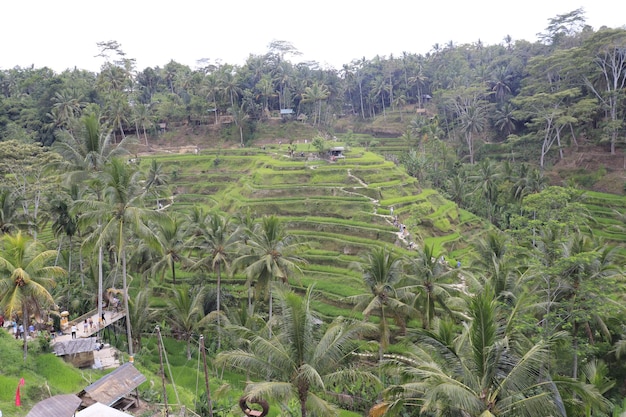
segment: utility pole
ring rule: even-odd
[[[167,397],[165,377],[163,362],[162,344],[162,340],[159,326],[156,326],[156,330],[158,338],[158,344],[157,342],[159,352],[160,362],[160,366],[162,382],[163,392],[163,396],[165,408],[165,415],[167,416],[169,415]]]
[[[205,381],[207,400],[208,409],[209,413],[209,417],[213,417],[212,405],[209,382],[208,372],[206,356],[206,352],[204,342],[204,336],[200,334],[200,347],[203,359],[204,371]]]

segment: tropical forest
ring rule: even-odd
[[[92,46],[103,62],[99,73],[75,68],[58,73],[44,66],[0,70],[0,416],[67,415],[37,413],[38,404],[56,398],[79,398],[75,408],[86,407],[84,393],[132,366],[143,378],[127,390],[137,399],[109,416],[430,417],[626,417],[626,28],[589,27],[582,8],[551,18],[536,41],[504,39],[498,44],[434,44],[430,50],[354,60],[337,69],[299,60],[299,51],[287,40],[272,41],[263,55],[250,54],[243,65],[204,60],[194,68],[173,61],[141,69],[118,42],[110,39]],[[96,355],[110,351],[111,366]]]

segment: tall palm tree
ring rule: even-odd
[[[137,135],[139,138],[139,127],[141,127],[146,147],[150,148],[147,135],[147,131],[146,126],[150,126],[154,124],[153,116],[151,110],[151,106],[148,104],[142,104],[140,103],[133,107],[133,121],[136,126]]]
[[[312,85],[305,88],[302,99],[303,102],[310,102],[315,103],[316,108],[314,113],[315,115],[313,124],[315,125],[321,123],[321,113],[322,101],[327,99],[330,95],[330,91],[326,85],[322,83],[315,81]]]
[[[169,183],[169,178],[168,174],[164,172],[163,164],[157,162],[155,159],[152,159],[150,165],[145,184],[145,193],[153,193],[156,197],[156,207],[159,207],[159,201],[165,186]]]
[[[157,310],[156,310],[150,306],[150,299],[152,295],[152,291],[148,288],[145,288],[140,291],[129,301],[130,309],[128,314],[130,314],[131,324],[134,331],[133,335],[134,339],[133,342],[137,351],[140,351],[142,347],[142,334],[153,326],[158,317]]]
[[[450,268],[442,261],[440,256],[434,252],[434,245],[430,244],[416,250],[416,256],[411,255],[406,259],[407,284],[414,292],[413,306],[419,311],[422,318],[422,325],[424,329],[430,329],[436,316],[436,308],[446,311],[450,316],[460,315],[463,305],[462,301],[453,294],[459,292],[460,287],[457,281],[458,271]]]
[[[233,106],[228,108],[228,111],[232,116],[236,126],[237,126],[240,134],[240,145],[244,147],[244,143],[243,130],[245,121],[248,119],[248,115],[245,110],[245,102],[243,102],[238,106]]]
[[[406,327],[406,319],[414,314],[414,310],[406,303],[408,294],[399,288],[403,275],[401,258],[384,248],[375,248],[365,256],[361,262],[354,266],[362,272],[364,282],[369,289],[370,293],[347,297],[348,301],[355,304],[355,309],[363,309],[363,313],[366,320],[373,315],[378,316],[379,320],[378,332],[379,338],[379,357],[382,361],[382,356],[390,341],[391,331],[388,319],[393,319],[403,333]]]
[[[51,202],[49,211],[55,219],[52,225],[52,229],[56,238],[59,240],[59,254],[61,251],[61,243],[63,238],[67,236],[69,243],[68,268],[68,275],[71,280],[72,268],[72,261],[73,237],[78,234],[78,220],[77,215],[71,212],[72,199],[71,195],[79,195],[79,188],[75,183],[67,193],[59,193]]]
[[[21,311],[24,330],[28,327],[31,311],[38,313],[45,308],[54,306],[54,300],[49,291],[56,283],[55,279],[65,275],[65,270],[60,267],[51,265],[56,256],[56,251],[43,248],[39,242],[19,232],[15,235],[4,235],[2,239],[2,246],[0,254],[0,304],[9,318]],[[24,361],[27,356],[27,331],[24,331]]]
[[[369,327],[364,323],[350,322],[340,317],[327,326],[320,325],[321,321],[315,317],[311,308],[312,292],[309,287],[305,298],[283,287],[276,292],[281,308],[281,317],[278,330],[269,336],[251,332],[247,328],[233,327],[229,328],[234,332],[241,332],[247,335],[250,341],[248,347],[219,353],[216,360],[218,365],[230,365],[260,382],[251,382],[246,389],[246,398],[269,398],[280,402],[292,399],[299,402],[301,416],[306,417],[309,412],[315,415],[334,415],[338,411],[320,395],[328,391],[330,384],[341,387],[341,382],[348,383],[356,377],[356,369],[348,367],[345,361],[356,348],[356,341]],[[378,381],[371,375],[361,371],[359,381]]]
[[[76,203],[77,208],[82,212],[80,221],[90,225],[99,225],[86,240],[86,244],[92,244],[100,250],[100,259],[102,248],[110,244],[116,248],[118,263],[121,262],[124,309],[128,313],[127,257],[127,242],[130,234],[146,239],[154,239],[154,235],[148,224],[161,222],[166,215],[155,210],[144,208],[140,178],[141,173],[125,162],[118,158],[113,158],[107,165],[103,174],[105,187],[102,200],[82,200]],[[129,346],[129,354],[133,355],[131,326],[129,314],[126,318],[127,334]]]
[[[221,328],[220,324],[221,308],[221,285],[222,271],[229,272],[231,261],[234,255],[235,246],[239,243],[239,237],[238,228],[233,228],[230,222],[230,218],[215,213],[207,218],[207,222],[203,224],[199,235],[194,238],[193,247],[200,254],[200,258],[192,267],[192,269],[201,269],[215,272],[217,280],[217,307],[217,316],[218,350],[221,344]]]
[[[19,196],[19,193],[14,192],[11,188],[4,186],[0,187],[0,234],[5,234],[14,232],[19,230],[20,225],[24,224],[22,213],[20,209],[21,201],[22,200]]]
[[[270,326],[272,319],[272,281],[279,280],[284,283],[288,282],[289,273],[293,271],[300,271],[300,265],[307,262],[296,254],[301,245],[290,235],[284,229],[279,218],[275,216],[267,216],[262,219],[261,223],[257,224],[254,231],[250,235],[246,245],[241,248],[245,253],[234,260],[235,266],[243,268],[247,278],[248,287],[256,280],[255,290],[257,298],[265,294],[269,300],[269,320]]]
[[[53,145],[53,149],[62,155],[65,160],[64,167],[72,176],[77,175],[82,179],[86,177],[86,174],[102,171],[106,161],[112,157],[127,153],[122,144],[115,146],[111,143],[111,132],[101,125],[97,115],[92,113],[86,115],[81,118],[81,129],[74,134],[61,136]]]
[[[176,217],[164,215],[157,223],[149,224],[154,233],[154,239],[150,239],[146,244],[152,251],[146,262],[150,265],[149,271],[156,275],[160,275],[160,281],[163,282],[166,272],[170,271],[173,284],[176,285],[176,264],[180,263],[184,265],[190,263],[189,259],[185,254],[188,249],[186,242],[187,238],[186,231],[181,222]]]
[[[166,319],[170,324],[173,331],[186,341],[186,350],[187,360],[191,360],[191,339],[203,318],[202,309],[203,300],[205,295],[204,290],[197,291],[186,286],[181,286],[172,289],[171,297],[167,297],[168,312]]]

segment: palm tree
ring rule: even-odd
[[[193,248],[200,254],[200,258],[191,269],[201,269],[215,272],[217,280],[217,316],[218,350],[221,344],[221,329],[220,325],[221,307],[221,285],[222,271],[229,272],[231,259],[234,255],[235,246],[239,241],[239,236],[238,229],[231,227],[230,219],[216,213],[208,217],[207,221],[200,230],[200,234],[194,238]]]
[[[11,233],[18,230],[20,226],[24,223],[22,220],[22,211],[20,210],[21,200],[18,193],[14,192],[11,188],[4,186],[0,188],[0,234],[4,234]]]
[[[422,319],[422,325],[424,329],[430,329],[436,316],[436,307],[442,309],[452,316],[460,313],[454,313],[452,308],[456,306],[458,312],[464,304],[452,295],[461,289],[456,281],[458,274],[457,270],[449,268],[439,255],[434,253],[434,245],[432,244],[417,249],[417,255],[408,257],[406,261],[407,269],[407,286],[414,291],[413,307],[420,312]]]
[[[422,331],[417,336],[417,343],[410,346],[406,355],[389,361],[397,366],[398,374],[405,377],[404,383],[390,387],[384,393],[386,400],[381,407],[385,409],[398,409],[404,404],[418,405],[422,413],[435,413],[439,415],[456,415],[489,417],[554,415],[565,416],[564,404],[558,391],[558,382],[551,379],[546,370],[550,346],[558,341],[563,335],[558,333],[554,338],[543,340],[533,345],[529,345],[513,331],[509,324],[514,317],[503,315],[492,291],[488,286],[483,292],[472,297],[468,310],[471,321],[462,334],[451,342],[437,333]],[[578,384],[586,399],[595,403],[604,402],[601,395]],[[574,380],[563,381],[563,386],[570,388],[577,384]]]
[[[131,110],[128,103],[128,99],[123,92],[116,90],[111,90],[106,100],[105,113],[107,118],[112,126],[116,126],[120,131],[121,136],[121,140],[125,140],[124,125],[128,120],[128,116]]]
[[[150,105],[142,104],[138,104],[133,107],[133,121],[136,126],[137,135],[139,138],[139,126],[141,126],[142,131],[146,147],[150,148],[148,141],[146,126],[151,126],[154,122],[153,117],[151,113],[151,109]]]
[[[50,265],[56,257],[56,251],[44,249],[39,242],[19,232],[15,235],[4,235],[2,239],[2,251],[0,257],[0,269],[2,278],[0,282],[0,304],[9,318],[21,310],[24,329],[28,327],[31,309],[38,313],[44,308],[54,306],[54,300],[49,291],[55,284],[55,279],[65,275],[65,270],[60,267]],[[24,361],[27,356],[27,331],[24,331]]]
[[[164,171],[163,165],[159,163],[154,159],[152,159],[150,164],[150,168],[148,172],[145,184],[145,193],[147,194],[152,192],[156,197],[156,207],[160,208],[159,202],[162,190],[169,182],[169,176]]]
[[[63,156],[65,160],[64,166],[66,170],[71,176],[78,175],[83,179],[85,174],[102,171],[107,159],[127,153],[122,144],[115,146],[111,144],[111,131],[104,131],[97,116],[93,113],[81,117],[82,129],[74,135],[67,135],[63,136],[53,144],[53,149]]]
[[[365,256],[363,260],[354,266],[362,272],[365,284],[369,288],[370,293],[347,297],[348,301],[355,304],[355,309],[363,309],[363,314],[366,320],[374,313],[379,319],[379,357],[381,361],[384,350],[389,346],[391,331],[388,320],[391,317],[404,333],[406,325],[406,318],[414,314],[414,310],[405,302],[408,294],[398,288],[402,278],[402,261],[398,256],[384,248],[375,248]]]
[[[61,245],[63,237],[67,237],[69,241],[68,274],[71,280],[72,268],[72,239],[78,232],[78,219],[77,215],[71,212],[72,199],[71,195],[79,195],[79,188],[75,183],[67,193],[59,194],[51,202],[49,211],[55,219],[51,226],[55,236],[59,241],[59,248],[58,253],[61,253]],[[71,282],[68,279],[68,284]]]
[[[265,216],[255,229],[242,249],[246,252],[234,261],[235,266],[243,268],[247,278],[247,283],[249,287],[256,280],[255,290],[257,298],[265,293],[269,300],[269,321],[271,326],[272,316],[272,281],[277,279],[284,283],[288,282],[289,273],[294,270],[300,271],[299,265],[306,263],[304,259],[294,254],[300,246],[284,229],[278,217],[274,216]]]
[[[150,225],[154,233],[154,239],[150,239],[147,245],[151,250],[147,262],[150,266],[149,271],[155,275],[160,274],[160,281],[163,282],[165,274],[168,270],[171,274],[173,284],[176,285],[176,263],[186,264],[191,262],[185,254],[188,248],[186,242],[187,238],[186,231],[181,222],[175,217],[165,215],[156,223]]]
[[[234,332],[241,332],[247,335],[250,341],[246,348],[219,353],[215,362],[219,365],[230,365],[261,382],[251,382],[246,389],[247,399],[268,398],[285,403],[292,399],[299,402],[301,416],[306,417],[309,412],[315,415],[334,415],[338,410],[319,395],[328,391],[331,385],[340,386],[341,382],[348,383],[357,377],[355,369],[347,367],[345,361],[356,348],[355,341],[369,328],[365,323],[350,322],[340,317],[327,326],[321,325],[321,321],[315,317],[311,309],[312,291],[308,289],[305,298],[283,287],[276,293],[281,307],[281,317],[278,330],[268,336],[250,332],[247,328],[229,327]],[[360,381],[378,381],[375,377],[364,372],[359,372]]]
[[[137,293],[134,298],[129,300],[130,308],[128,312],[130,315],[131,324],[134,331],[133,335],[134,337],[133,343],[136,351],[140,351],[142,347],[142,334],[154,325],[158,315],[156,310],[150,307],[150,300],[152,293],[149,288],[145,288]]]
[[[245,121],[249,118],[245,110],[245,104],[243,101],[240,106],[233,106],[228,109],[228,111],[233,117],[235,124],[238,128],[240,135],[240,144],[242,147],[244,146],[243,129]]]
[[[171,297],[167,298],[168,311],[166,319],[170,324],[173,331],[186,341],[186,350],[187,360],[191,360],[191,339],[203,317],[202,310],[203,301],[205,294],[203,290],[197,291],[186,286],[182,286],[172,289]]]
[[[102,200],[82,200],[76,203],[76,207],[81,211],[80,221],[92,225],[99,225],[86,240],[85,243],[99,248],[100,260],[102,255],[102,248],[111,243],[116,249],[118,262],[121,262],[123,285],[124,310],[128,313],[127,256],[127,241],[130,233],[145,239],[154,239],[154,235],[148,225],[151,221],[154,225],[164,220],[165,214],[157,211],[144,208],[139,171],[135,171],[132,166],[117,158],[113,158],[106,167],[104,174],[104,194]],[[130,317],[126,313],[126,322],[129,347],[129,355],[133,354]]]
[[[311,86],[305,88],[302,99],[303,102],[311,102],[315,103],[316,111],[314,112],[315,116],[314,118],[313,125],[319,124],[321,121],[321,113],[322,101],[328,98],[330,94],[328,87],[323,83],[315,81]]]

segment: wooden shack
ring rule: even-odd
[[[98,402],[113,408],[126,411],[138,403],[138,399],[133,393],[147,378],[137,370],[132,363],[129,362],[124,364],[87,387],[77,395],[83,400],[83,406],[88,406]]]

